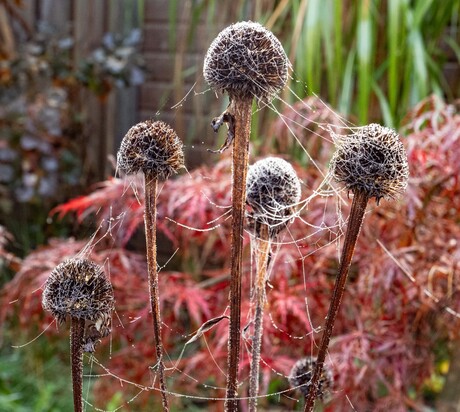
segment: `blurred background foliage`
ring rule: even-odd
[[[433,93],[451,100],[460,96],[460,82],[458,74],[458,63],[460,58],[459,35],[459,23],[460,1],[406,0],[264,0],[221,2],[214,0],[192,1],[189,35],[184,41],[190,43],[202,20],[210,27],[239,20],[251,19],[262,23],[280,38],[293,66],[293,78],[289,86],[295,94],[287,92],[282,97],[291,102],[310,95],[318,95],[340,113],[360,125],[375,121],[383,122],[388,126],[398,128],[406,112],[422,99]],[[187,49],[187,44],[176,46],[177,16],[181,1],[175,0],[169,2],[171,23],[170,28],[171,44],[176,48]],[[201,76],[201,68],[197,67],[197,73]],[[176,64],[184,64],[180,58]]]
[[[281,39],[294,68],[289,90],[280,97],[293,106],[275,103],[304,147],[326,169],[331,150],[315,122],[335,124],[338,118],[325,104],[358,125],[375,120],[401,129],[410,153],[412,180],[407,200],[396,208],[382,208],[372,213],[355,269],[355,282],[336,347],[339,380],[357,407],[378,406],[383,410],[433,408],[458,381],[458,336],[453,322],[444,309],[458,303],[459,288],[453,275],[458,272],[458,210],[458,136],[459,114],[455,99],[459,97],[459,0],[237,0],[230,2],[211,0],[174,0],[159,2],[169,13],[169,46],[175,65],[171,87],[178,102],[183,95],[180,88],[188,77],[201,78],[201,61],[207,46],[221,28],[236,20],[251,19],[265,24]],[[34,337],[49,324],[40,306],[40,287],[52,267],[84,246],[64,237],[74,232],[85,239],[93,233],[93,225],[129,210],[127,219],[111,239],[101,239],[93,257],[102,264],[110,259],[119,312],[123,320],[142,317],[148,321],[116,327],[117,341],[113,348],[113,358],[105,357],[117,373],[142,381],[149,366],[148,314],[143,257],[127,249],[141,249],[133,239],[144,209],[122,180],[109,180],[96,187],[91,195],[68,202],[59,208],[63,221],[49,214],[54,205],[91,190],[85,142],[94,137],[83,127],[86,91],[105,106],[116,88],[141,84],[149,74],[139,50],[143,40],[142,29],[102,35],[84,55],[75,56],[77,41],[70,30],[58,31],[42,22],[35,27],[25,26],[18,13],[26,1],[0,0],[0,225],[0,286],[0,318],[3,322],[0,372],[0,411],[70,410],[68,382],[55,376],[68,376],[67,346],[53,327],[35,343],[19,350],[10,347]],[[226,225],[205,234],[185,231],[160,218],[158,230],[176,246],[180,246],[179,252],[167,266],[169,291],[163,298],[165,321],[171,325],[181,324],[179,332],[165,329],[165,338],[174,357],[183,343],[182,334],[190,333],[204,321],[225,309],[228,256]],[[169,217],[189,226],[205,226],[222,212],[214,204],[228,204],[229,167],[224,161],[211,168],[204,167],[192,175],[172,181],[163,189],[162,218]],[[297,245],[286,249],[278,262],[282,275],[274,281],[272,315],[291,335],[303,335],[305,322],[303,268],[282,266],[298,252]],[[321,177],[290,134],[283,119],[265,109],[255,114],[252,144],[259,154],[282,153],[294,157],[306,188],[315,187]],[[287,373],[294,360],[304,352],[304,341],[294,341],[267,322],[265,384],[268,391],[287,389],[285,380],[272,377],[270,366]],[[315,245],[301,245],[311,256],[308,270],[319,275],[309,287],[318,308],[325,308],[336,257],[335,246],[312,252]],[[184,362],[183,371],[197,373],[199,383],[222,384],[203,342],[198,342]],[[106,377],[95,384],[100,396],[93,399],[102,408],[116,408],[137,392],[125,387],[121,396],[117,383]],[[375,242],[375,233],[381,234],[401,260],[417,273],[417,283],[411,283]],[[226,343],[226,325],[222,325],[208,337],[216,360],[224,368]],[[204,392],[207,397],[218,393],[181,377],[172,377],[172,385],[187,393]],[[203,49],[195,66],[187,66],[184,56],[198,38]],[[211,407],[189,399],[177,400],[178,409]],[[186,36],[179,36],[179,14],[186,8],[188,13]],[[309,219],[325,220],[324,204],[309,210]],[[150,392],[136,400],[143,407],[155,405]],[[426,285],[440,301],[434,302],[424,294]],[[136,1],[141,12],[152,0]],[[395,281],[391,283],[382,274],[383,266]],[[343,396],[332,406],[342,405],[349,406]],[[129,10],[132,1],[115,3]],[[283,398],[284,407],[300,408]],[[130,295],[124,288],[129,275]],[[136,342],[137,356],[133,356],[132,342]],[[200,104],[200,95],[195,95],[194,104]],[[378,302],[389,302],[383,310]],[[300,239],[305,228],[298,226]],[[354,332],[363,338],[353,341]],[[322,313],[315,313],[317,325]],[[75,210],[79,219],[70,218]],[[456,393],[445,396],[456,400]]]
[[[403,130],[411,172],[408,191],[400,202],[382,202],[378,207],[370,206],[353,261],[349,283],[339,315],[329,356],[336,384],[326,411],[350,411],[350,402],[357,411],[449,411],[450,406],[458,404],[458,351],[460,312],[460,283],[456,275],[460,269],[460,167],[460,112],[458,107],[431,96],[409,112]],[[177,253],[160,257],[160,265],[167,264],[161,271],[160,281],[162,316],[165,326],[162,331],[167,360],[169,386],[173,392],[206,397],[210,400],[171,396],[173,410],[220,410],[225,377],[228,323],[224,320],[187,347],[183,345],[205,321],[223,314],[228,304],[229,260],[231,221],[222,215],[222,207],[230,204],[231,164],[226,157],[212,166],[204,166],[165,182],[158,196],[158,231],[161,239],[169,239]],[[287,374],[294,363],[315,348],[313,328],[323,323],[337,267],[337,219],[337,199],[317,196],[291,225],[273,259],[273,268],[267,293],[267,303],[261,369],[261,393],[288,390]],[[138,176],[105,180],[88,195],[75,198],[53,210],[58,216],[74,215],[78,223],[95,220],[100,229],[92,244],[90,259],[109,268],[116,302],[112,337],[102,342],[96,353],[97,360],[116,375],[145,386],[151,385],[152,345],[145,255],[139,247],[133,248],[136,232],[143,229],[143,203],[142,178]],[[14,303],[0,305],[0,322],[9,325],[3,336],[6,342],[16,344],[35,338],[53,319],[41,309],[41,287],[52,269],[65,258],[75,256],[90,240],[52,239],[48,244],[29,254],[18,266],[16,276],[0,292],[1,301]],[[159,410],[161,401],[156,392],[120,383],[95,362],[91,370],[101,378],[90,379],[93,390],[90,400],[99,408],[107,408],[108,401],[135,410]],[[314,135],[311,148],[321,141],[321,150],[313,151],[315,161],[325,169],[320,171],[313,165],[293,164],[301,181],[304,199],[321,184],[329,157],[334,149],[333,143]],[[241,356],[241,394],[246,393],[252,327],[249,322],[251,265],[245,264],[242,308],[246,325]],[[260,399],[260,407],[269,410],[302,410],[302,402],[294,392]],[[26,359],[45,343],[54,349],[65,333],[52,326],[35,342],[18,350]],[[309,97],[309,104],[318,108],[316,116],[326,116],[331,112]],[[249,261],[249,239],[245,236],[245,262]],[[211,231],[189,230],[190,226],[205,229],[221,222]],[[348,216],[349,204],[341,204],[343,217]],[[39,385],[33,394],[42,396]],[[177,359],[184,347],[184,358]],[[67,350],[58,352],[64,359]]]
[[[50,218],[49,213],[53,207],[86,190],[98,178],[89,160],[89,140],[94,137],[88,124],[89,96],[94,98],[101,107],[106,105],[109,97],[116,89],[134,87],[144,82],[145,72],[144,60],[139,51],[143,35],[139,27],[119,33],[105,33],[82,54],[74,28],[63,21],[60,25],[50,23],[46,17],[53,12],[50,2],[43,1],[31,5],[29,1],[15,0],[0,0],[0,287],[12,279],[20,268],[24,257],[51,238],[57,236],[66,237],[75,232],[76,227],[69,218],[59,221]],[[40,333],[39,324],[25,328],[11,318],[7,325],[2,325],[0,340],[0,411],[65,411],[73,409],[71,389],[66,381],[54,378],[70,374],[67,352],[68,345],[59,340],[42,341],[23,350],[10,347],[26,337],[25,329]],[[79,236],[86,236],[93,228],[89,229],[78,228]],[[26,10],[32,10],[34,18],[26,19]],[[11,305],[1,296],[0,307]],[[104,165],[108,154],[104,153]]]
[[[5,0],[0,3],[0,39],[5,40],[0,47],[0,199],[1,223],[6,225],[17,241],[15,251],[23,256],[31,249],[46,242],[48,236],[66,233],[64,224],[49,225],[48,213],[53,206],[84,190],[87,185],[94,180],[94,174],[88,165],[87,154],[88,129],[83,125],[87,121],[83,108],[84,103],[82,91],[87,90],[96,96],[103,105],[113,88],[135,86],[144,82],[144,63],[138,49],[142,39],[140,29],[134,29],[124,35],[106,33],[98,45],[83,57],[76,59],[74,55],[75,40],[70,32],[61,32],[45,21],[38,21],[36,27],[30,27],[10,10],[20,10],[21,1],[13,3]]]

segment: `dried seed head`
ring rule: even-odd
[[[228,92],[231,98],[250,99],[254,97],[258,100],[269,101],[286,85],[288,75],[289,61],[281,44],[274,34],[258,23],[248,21],[233,24],[220,32],[208,49],[204,62],[203,74],[205,79],[214,90]]]
[[[111,330],[111,313],[114,307],[114,300],[112,286],[100,266],[86,259],[69,259],[58,265],[51,273],[45,284],[42,300],[43,309],[50,311],[59,323],[63,323],[67,316],[83,319],[92,323],[101,337],[107,336]]]
[[[288,162],[280,158],[269,157],[258,161],[249,167],[247,179],[247,193],[246,202],[253,210],[249,217],[249,223],[257,225],[263,223],[270,227],[270,237],[276,236],[292,219],[296,206],[300,199],[301,191],[300,182],[294,169]]]
[[[288,378],[291,386],[299,389],[304,396],[307,397],[309,393],[314,370],[316,366],[316,357],[306,357],[296,362],[293,367]],[[330,391],[333,389],[333,376],[330,370],[324,365],[322,373],[318,383],[318,392],[317,397],[324,401],[329,400]]]
[[[96,344],[100,341],[101,338],[108,336],[111,332],[111,311],[102,313],[95,322],[90,322],[85,325],[84,348],[84,352],[94,352]]]
[[[396,198],[406,190],[409,173],[406,153],[398,135],[394,130],[375,124],[372,124],[358,128],[351,135],[333,135],[337,149],[331,160],[330,171],[336,181],[344,184],[347,189],[353,192],[359,191],[365,193],[369,198],[375,197],[378,202],[381,198],[392,199]]]
[[[159,179],[166,179],[173,173],[177,173],[178,170],[184,166],[184,157],[182,149],[182,143],[173,129],[168,125],[161,121],[152,121],[148,120],[137,124],[129,129],[122,142],[117,155],[117,164],[119,169],[126,174],[134,174],[140,171],[152,174]]]

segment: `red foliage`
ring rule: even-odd
[[[13,270],[17,271],[19,268],[21,263],[19,258],[18,258],[13,254],[8,251],[8,244],[13,241],[13,236],[0,224],[0,271],[3,267],[7,267]]]
[[[434,369],[434,348],[443,341],[457,339],[458,319],[445,311],[446,306],[460,312],[460,287],[453,276],[460,268],[460,212],[460,116],[455,107],[432,98],[423,102],[410,113],[403,131],[411,172],[408,194],[399,202],[369,207],[353,262],[350,278],[334,332],[329,356],[337,383],[330,410],[349,410],[350,401],[357,410],[397,411],[423,404],[422,386]],[[230,164],[224,160],[212,168],[203,166],[191,173],[165,183],[159,195],[158,204],[159,229],[177,244],[184,271],[160,272],[160,284],[165,350],[172,360],[167,366],[173,366],[183,347],[185,353],[176,371],[168,371],[173,392],[209,397],[221,397],[226,392],[211,387],[224,387],[228,321],[223,320],[189,347],[183,345],[203,322],[226,312],[228,293],[229,222],[224,214],[230,204]],[[311,329],[322,325],[327,311],[337,265],[337,229],[325,230],[325,225],[337,225],[336,199],[317,197],[301,215],[311,226],[306,226],[301,219],[295,219],[279,246],[271,272],[262,349],[263,392],[271,380],[287,374],[296,360],[315,351],[314,339],[320,339]],[[148,371],[154,358],[148,300],[145,258],[124,248],[136,229],[143,224],[143,183],[136,178],[104,181],[90,196],[78,198],[56,209],[60,215],[74,211],[81,220],[92,213],[114,241],[107,248],[107,242],[96,243],[90,258],[107,265],[114,286],[117,313],[112,340],[113,355],[103,363],[115,374],[145,386],[151,383]],[[14,280],[2,290],[4,301],[19,299],[19,305],[2,305],[0,314],[3,319],[20,308],[20,321],[25,325],[33,317],[44,327],[49,321],[40,308],[40,288],[52,268],[67,256],[76,254],[85,244],[76,241],[55,242],[31,255],[24,261]],[[322,177],[314,167],[298,168],[299,176],[308,188],[317,188]],[[120,388],[105,376],[97,382],[99,399],[108,399]],[[243,294],[243,325],[250,320],[250,274],[247,266]],[[243,335],[241,381],[246,384],[249,360],[245,345],[250,345],[251,326]],[[185,226],[208,229],[219,223],[218,228],[208,231],[189,230]],[[332,146],[326,143],[321,152],[323,157]],[[348,216],[348,205],[342,204],[343,216]],[[246,242],[246,261],[249,262],[249,242]],[[147,392],[135,401],[153,396]],[[192,401],[175,398],[176,403]],[[284,379],[279,388],[288,388]]]

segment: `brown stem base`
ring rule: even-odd
[[[341,257],[340,265],[333,292],[318,354],[316,365],[310,386],[310,390],[306,402],[304,412],[312,412],[315,400],[317,395],[319,380],[322,373],[325,359],[335,321],[343,295],[348,274],[355,247],[363,221],[367,203],[369,199],[367,195],[361,192],[356,192],[354,195],[343,247]]]
[[[254,289],[254,299],[256,306],[254,324],[254,335],[252,345],[252,355],[250,371],[249,390],[249,412],[257,412],[257,397],[259,393],[259,375],[260,357],[262,342],[264,306],[266,298],[265,290],[265,286],[270,248],[269,227],[265,224],[261,224],[259,238],[255,240],[256,258],[256,281]]]
[[[144,178],[145,198],[145,211],[144,215],[148,272],[150,300],[153,322],[153,326],[158,370],[161,393],[163,410],[169,412],[169,405],[165,380],[163,356],[163,346],[161,336],[161,324],[160,303],[157,264],[156,227],[156,205],[157,183],[156,177],[150,174],[145,174]]]
[[[242,267],[244,210],[246,194],[246,181],[248,165],[248,158],[252,108],[252,99],[245,100],[233,100],[231,106],[232,114],[234,118],[235,134],[233,143],[232,194],[232,239],[231,262],[230,301],[230,320],[227,363],[228,368],[225,410],[229,412],[234,412],[238,410],[237,392],[240,349],[241,321],[240,317],[241,307],[241,277]]]
[[[83,372],[83,343],[85,320],[73,317],[71,319],[70,345],[71,347],[71,364],[72,384],[73,390],[74,412],[83,412],[82,388]]]

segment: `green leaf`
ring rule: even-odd
[[[352,95],[354,84],[354,75],[353,70],[356,54],[356,50],[352,49],[348,56],[342,81],[342,85],[341,96],[339,101],[338,110],[341,114],[347,117],[351,110],[352,102]]]
[[[379,101],[380,108],[382,112],[384,123],[386,126],[394,128],[395,126],[394,121],[389,103],[381,89],[375,81],[373,81],[372,84],[373,91],[374,91]]]
[[[310,0],[308,3],[303,38],[305,43],[306,53],[306,81],[309,93],[319,93],[321,85],[320,71],[321,63],[320,57],[321,41],[321,28],[320,24],[321,20],[322,0]]]
[[[426,14],[429,10],[433,2],[433,0],[417,0],[415,3],[414,15],[413,24],[416,27],[420,27],[422,21]]]
[[[399,77],[400,69],[399,71],[400,57],[399,59],[400,44],[404,42],[400,28],[401,26],[401,2],[398,0],[388,0],[388,24],[387,28],[388,46],[388,84],[389,104],[391,113],[395,112],[397,103],[397,99],[400,81]]]
[[[338,71],[335,62],[335,58],[336,58],[334,42],[335,38],[335,21],[332,14],[330,13],[330,9],[333,5],[330,0],[326,0],[328,1],[327,7],[323,7],[321,12],[322,16],[321,18],[322,22],[321,26],[322,42],[324,48],[324,52],[326,60],[326,70],[328,83],[328,93],[329,101],[332,105],[336,105],[338,82],[339,78],[337,75]]]
[[[372,56],[374,51],[373,48],[373,32],[372,23],[370,15],[369,4],[369,0],[362,0],[360,8],[357,30],[357,47],[358,69],[358,117],[361,124],[367,123],[368,117],[370,99],[371,85]]]
[[[425,46],[422,35],[419,31],[413,29],[409,36],[410,48],[412,52],[414,73],[415,78],[415,82],[417,89],[419,98],[423,98],[427,95],[428,77],[428,72],[426,64],[425,56],[426,52]]]

